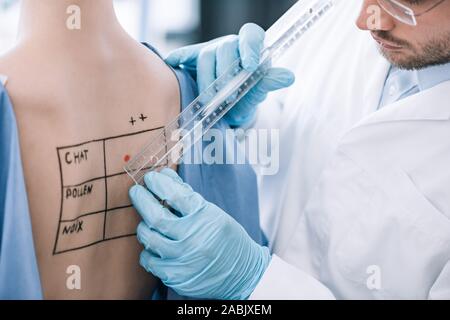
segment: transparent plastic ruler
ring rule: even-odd
[[[249,72],[244,70],[240,59],[236,60],[226,71],[191,103],[175,120],[165,127],[162,133],[146,145],[141,152],[128,162],[124,169],[137,184],[142,183],[145,173],[165,167],[169,167],[178,163],[186,152],[203,137],[205,133],[228,112],[264,77],[275,61],[287,51],[331,9],[337,0],[300,0],[279,19],[267,32],[259,66],[255,72]]]

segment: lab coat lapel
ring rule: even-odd
[[[381,56],[373,40],[368,36],[362,39],[364,48],[360,53],[364,59],[352,59],[350,55],[345,58],[351,60],[346,63],[347,69],[347,73],[340,76],[336,74],[334,79],[328,83],[341,88],[342,87],[341,91],[347,92],[348,88],[352,88],[351,97],[347,100],[348,104],[339,107],[339,111],[335,112],[331,112],[325,111],[330,119],[339,119],[339,123],[350,123],[344,132],[351,129],[361,119],[366,119],[377,111],[383,88],[390,66],[389,62]],[[283,254],[288,247],[292,246],[292,238],[296,233],[295,227],[289,227],[298,223],[299,212],[292,212],[289,210],[276,210],[282,213],[277,222],[278,223],[276,235],[273,244],[273,251],[279,254]],[[297,131],[290,127],[286,132],[290,134]],[[356,93],[355,90],[362,90],[363,94],[363,98]],[[347,119],[359,117],[353,124]],[[340,82],[344,76],[351,83]],[[287,199],[285,196],[284,203],[277,202],[277,205],[286,205]],[[281,167],[288,166],[289,170],[294,170],[282,161]],[[298,122],[294,122],[290,125],[299,126]],[[326,110],[330,110],[334,107],[330,105]],[[325,119],[321,121],[329,122],[331,120]],[[331,90],[327,90],[328,96]],[[282,139],[288,139],[285,135]],[[337,131],[337,135],[341,134]],[[274,193],[279,194],[284,192]]]
[[[405,121],[435,120],[437,121],[450,119],[450,81],[447,81],[434,87],[396,102],[371,115],[356,125],[355,128],[357,127],[384,122]]]
[[[364,65],[362,66],[363,72],[362,76],[360,77],[360,81],[364,82],[364,106],[356,105],[353,107],[358,108],[364,108],[369,116],[378,110],[379,104],[388,73],[391,66],[389,62],[380,54],[375,42],[369,37],[365,57],[366,57]],[[354,81],[358,81],[357,76]],[[372,74],[374,76],[368,76]]]

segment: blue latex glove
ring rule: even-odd
[[[254,290],[268,266],[271,258],[268,248],[259,245],[251,239],[243,228],[231,217],[215,205],[206,201],[202,196],[192,190],[173,170],[165,169],[161,173],[151,172],[145,176],[145,183],[150,192],[145,187],[135,186],[130,189],[130,196],[133,204],[144,220],[138,227],[138,239],[146,249],[141,253],[140,263],[146,270],[162,280],[165,285],[175,290],[178,294],[194,298],[246,300]],[[160,204],[153,194],[164,201],[179,213],[179,217]]]
[[[222,75],[235,60],[241,57],[243,68],[251,72],[257,69],[260,59],[260,55],[264,45],[265,31],[256,24],[246,24],[241,29],[238,36],[229,36],[217,39],[206,43],[185,47],[174,51],[166,58],[166,62],[174,67],[181,66],[190,71],[194,78],[197,77],[197,81],[200,92],[204,91],[215,80]],[[257,106],[266,99],[269,92],[291,86],[295,80],[295,76],[291,71],[281,68],[271,68],[265,78],[264,78],[224,117],[231,127],[237,127],[249,124],[254,119]]]

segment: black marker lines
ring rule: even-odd
[[[133,224],[136,217],[127,195],[127,190],[123,190],[123,194],[117,184],[121,186],[128,182],[128,177],[123,168],[123,155],[118,156],[117,149],[128,151],[128,147],[137,141],[145,141],[154,134],[158,136],[164,128],[160,127],[133,133],[93,140],[77,144],[57,148],[61,186],[61,201],[58,225],[56,232],[56,236],[53,253],[55,255],[82,249],[107,241],[135,236],[135,228]]]
[[[107,220],[108,200],[108,180],[107,178],[104,179],[105,185],[105,210],[104,214],[103,233],[103,239],[107,238],[106,237],[106,228]],[[103,144],[103,149],[104,169],[104,176],[106,177],[107,175],[107,170],[106,151],[106,142],[104,139]]]
[[[149,117],[144,116],[141,112],[141,114],[139,118],[142,122],[146,122],[144,121]]]
[[[148,118],[148,116],[145,116],[142,112],[138,118],[138,119],[142,121],[140,122],[145,122]],[[132,116],[129,121],[129,122],[132,126],[136,126],[135,125],[138,120],[137,120]]]

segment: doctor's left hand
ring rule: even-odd
[[[235,220],[215,205],[208,202],[181,179],[173,170],[165,169],[161,173],[151,172],[145,176],[145,183],[147,187],[135,186],[130,189],[130,196],[133,204],[144,220],[138,227],[138,239],[146,249],[141,253],[140,263],[146,270],[162,280],[165,285],[175,290],[178,294],[194,298],[242,300],[248,298],[254,290],[268,266],[271,258],[268,248],[258,245]],[[172,208],[180,213],[179,217],[160,204],[154,195],[163,200]]]
[[[238,35],[232,35],[213,40],[206,43],[188,46],[174,51],[166,58],[166,62],[174,67],[178,67],[182,66],[185,70],[189,71],[193,77],[197,79],[198,88],[201,93],[206,89],[219,77],[225,73],[228,69],[237,59],[241,59],[242,68],[249,72],[253,72],[257,69],[260,62],[261,54],[264,47],[265,33],[263,29],[257,25],[252,23],[248,23],[242,27]],[[255,118],[258,105],[260,105],[267,97],[270,92],[289,87],[295,82],[295,75],[289,70],[282,68],[271,68],[260,82],[237,103],[224,117],[225,121],[232,127],[241,127],[250,125]]]

